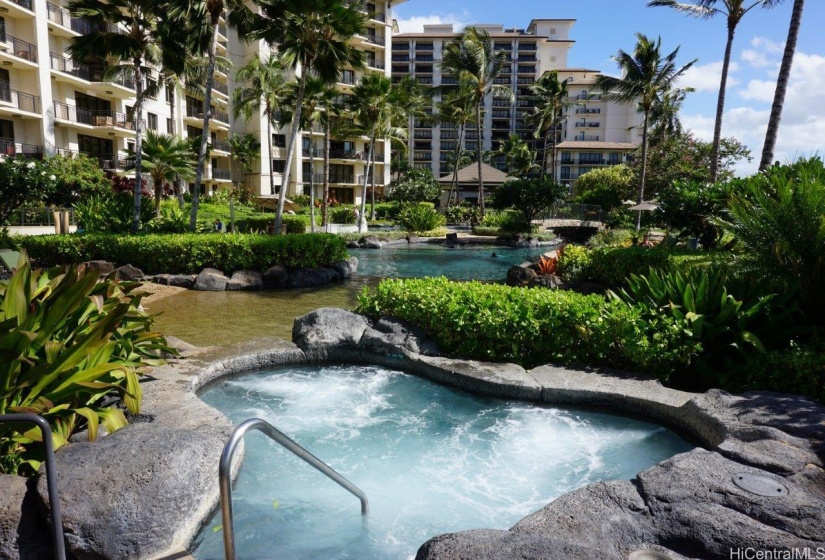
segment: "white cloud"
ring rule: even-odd
[[[454,31],[458,32],[470,23],[469,13],[465,11],[461,14],[450,13],[443,15],[412,16],[408,18],[396,18],[401,33],[418,33],[423,32],[424,25],[443,24],[453,24]]]
[[[748,66],[759,69],[767,68],[778,69],[781,58],[784,51],[784,43],[772,41],[772,40],[757,36],[752,39],[750,43],[752,48],[743,50],[740,57]]]
[[[679,87],[692,87],[698,92],[718,92],[720,85],[723,61],[719,61],[701,65],[695,65],[686,71],[679,83]],[[732,60],[729,67],[728,82],[728,88],[736,85],[740,82],[732,75],[740,70],[739,64]]]

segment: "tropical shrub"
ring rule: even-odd
[[[586,278],[587,274],[585,271],[590,267],[591,260],[590,258],[591,252],[586,247],[571,245],[567,245],[563,253],[559,256],[557,264],[557,274],[566,280],[580,280]]]
[[[181,209],[177,204],[163,204],[160,209],[160,214],[148,222],[145,227],[145,231],[153,233],[184,233],[188,231],[189,225],[189,215],[186,211]]]
[[[664,315],[651,322],[643,316],[642,310],[617,300],[608,301],[597,295],[586,296],[574,292],[539,289],[526,289],[474,282],[455,283],[440,277],[410,280],[384,280],[372,292],[365,290],[360,297],[359,312],[372,317],[389,316],[400,318],[423,329],[447,354],[467,358],[494,361],[510,361],[529,367],[550,362],[569,364],[607,365],[657,373],[664,378],[684,365],[698,349],[678,320]]]
[[[145,367],[161,363],[157,358],[161,351],[170,351],[162,335],[151,332],[152,317],[139,309],[141,296],[136,283],[99,282],[95,270],[85,271],[72,267],[67,270],[32,270],[24,254],[15,273],[9,280],[0,282],[0,350],[5,358],[0,361],[0,378],[3,382],[3,391],[0,395],[0,414],[26,412],[40,414],[51,424],[55,449],[65,445],[72,434],[87,429],[90,441],[95,439],[100,426],[113,433],[128,423],[122,408],[135,415],[140,412],[141,388],[137,380]],[[3,472],[30,475],[36,473],[44,456],[38,431],[0,425],[0,468]],[[112,396],[118,398],[119,406],[111,405]]]
[[[340,206],[335,208],[330,209],[329,214],[331,223],[338,224],[356,224],[356,216],[354,207],[350,206]]]
[[[677,181],[660,190],[658,197],[659,209],[657,213],[668,227],[681,233],[681,237],[691,237],[698,238],[704,249],[711,249],[717,246],[722,237],[722,229],[714,222],[714,218],[719,217],[725,208],[730,191],[729,183],[701,183]]]
[[[76,203],[74,209],[79,228],[89,232],[104,233],[125,233],[131,231],[131,226],[134,209],[134,201],[132,195],[126,192],[118,192],[105,195],[92,195]],[[144,197],[141,207],[141,214],[140,218],[141,224],[147,224],[155,217],[154,204],[151,198]]]
[[[295,234],[302,234],[306,233],[309,222],[302,217],[296,216],[283,216],[283,223],[286,227],[286,233]]]
[[[0,224],[5,223],[15,210],[26,204],[37,206],[42,206],[54,191],[56,179],[43,161],[19,157],[5,157],[0,160],[0,211]]]
[[[98,160],[82,154],[76,154],[72,156],[56,155],[45,160],[46,173],[54,176],[53,190],[45,199],[45,204],[60,207],[69,207],[91,196],[106,196],[112,193],[112,183],[100,166]]]
[[[442,192],[442,188],[430,169],[414,169],[406,172],[398,180],[391,183],[391,189],[385,199],[400,204],[415,204],[419,202],[436,202],[441,196]]]
[[[500,234],[499,227],[474,226],[472,230],[475,235],[482,236],[498,237]]]
[[[480,212],[479,208],[463,201],[461,204],[451,206],[442,210],[444,214],[448,224],[454,224],[475,223],[479,222]],[[488,212],[485,217],[490,214],[492,212]]]
[[[811,321],[821,325],[825,324],[825,166],[820,158],[812,158],[784,166],[774,166],[763,173],[734,183],[727,216],[714,222],[738,240],[745,250],[737,262],[743,271],[750,271],[774,283],[779,291],[799,289],[800,305]]]
[[[581,197],[586,196],[592,197],[585,200],[595,200],[602,196],[605,203],[602,208],[606,211],[613,207],[622,205],[624,200],[634,200],[637,195],[637,177],[633,170],[624,164],[591,170],[580,176],[576,181],[574,188],[574,193],[576,197],[576,202],[590,204],[602,204],[594,201],[585,202]],[[598,195],[589,193],[598,191]]]
[[[20,239],[20,243],[34,260],[48,265],[75,263],[102,259],[121,264],[131,264],[150,274],[161,273],[196,273],[209,266],[229,273],[242,269],[264,271],[277,264],[293,267],[313,267],[324,266],[347,258],[345,240],[337,236],[324,234],[301,234],[282,236],[245,234],[230,235],[174,234],[145,234],[128,236],[108,234],[86,234],[59,236],[34,236]]]
[[[737,392],[752,390],[764,390],[809,396],[825,404],[825,350],[820,346],[799,344],[793,341],[786,349],[770,351],[764,354],[758,353],[749,355],[744,363],[737,366],[731,377],[729,390]]]
[[[443,226],[445,222],[445,218],[431,207],[420,204],[408,204],[403,207],[398,217],[398,223],[408,231],[415,232],[425,232],[437,229]]]
[[[540,178],[523,178],[506,182],[495,189],[490,204],[494,208],[501,210],[511,208],[520,216],[518,223],[529,224],[557,202],[564,199],[568,193],[567,186],[557,183],[547,176]],[[523,229],[519,231],[531,231]],[[514,219],[512,223],[517,223]]]

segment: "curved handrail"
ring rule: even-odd
[[[365,493],[307,450],[298,444],[286,435],[264,420],[259,418],[252,418],[241,423],[235,430],[225,446],[220,459],[219,470],[220,494],[224,541],[225,560],[235,560],[235,552],[233,518],[231,476],[231,462],[238,445],[247,432],[254,429],[260,431],[285,448],[318,470],[358,498],[361,504],[361,513],[365,516],[368,512],[368,501]]]
[[[34,424],[40,429],[45,449],[45,457],[47,486],[52,519],[52,535],[54,543],[54,551],[56,560],[65,560],[66,556],[61,512],[57,489],[57,481],[52,434],[49,423],[43,417],[36,414],[1,414],[0,419],[0,424],[8,423],[13,424],[19,423]]]

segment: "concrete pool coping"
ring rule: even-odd
[[[419,559],[588,558],[627,558],[633,551],[654,551],[673,559],[727,557],[729,549],[747,545],[766,548],[825,547],[821,527],[825,526],[825,408],[801,397],[763,393],[734,396],[717,390],[697,395],[666,388],[654,380],[612,372],[542,366],[529,371],[512,364],[493,364],[430,356],[425,341],[399,323],[371,324],[360,316],[342,310],[322,309],[295,320],[295,344],[279,339],[263,339],[229,346],[190,350],[180,359],[155,369],[143,384],[143,421],[94,442],[69,445],[57,452],[60,493],[68,549],[79,558],[146,558],[185,550],[212,514],[218,502],[218,458],[233,428],[229,419],[199,399],[197,393],[208,384],[233,375],[288,364],[325,361],[367,363],[395,368],[475,393],[536,402],[591,406],[655,420],[695,437],[701,447],[662,462],[640,473],[634,481],[598,482],[565,495],[506,530],[479,530],[435,537],[419,550]],[[738,487],[733,478],[742,474],[760,476],[787,489],[781,497],[760,497]],[[45,481],[41,479],[36,490],[40,501],[45,503]]]

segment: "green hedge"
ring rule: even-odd
[[[541,289],[526,289],[474,282],[455,283],[440,277],[408,280],[384,280],[371,292],[365,290],[361,296],[358,311],[371,317],[392,316],[405,320],[423,329],[447,354],[472,359],[515,362],[530,367],[550,362],[616,367],[654,373],[666,381],[671,373],[685,366],[698,349],[682,324],[670,317],[649,321],[643,317],[641,309],[618,301],[609,301],[598,295],[587,296],[572,292]]]
[[[293,267],[313,267],[327,265],[346,258],[346,242],[337,236],[325,234],[301,234],[282,236],[261,235],[195,234],[153,234],[132,236],[108,234],[85,234],[81,235],[19,237],[19,245],[27,250],[30,257],[45,265],[77,263],[90,260],[108,260],[120,265],[131,264],[149,274],[164,273],[196,273],[206,267],[216,268],[226,273],[242,269],[263,271],[277,264]]]

